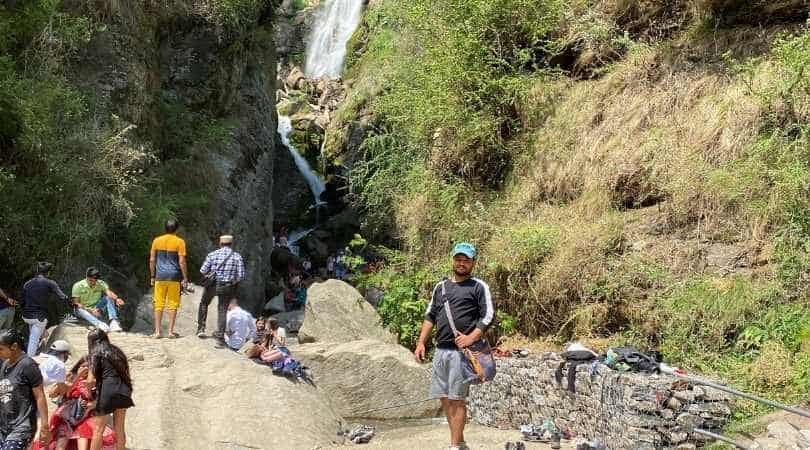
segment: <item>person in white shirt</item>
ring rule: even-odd
[[[229,301],[226,319],[225,342],[230,349],[237,351],[241,350],[245,346],[253,346],[253,342],[256,338],[257,334],[255,320],[252,315],[243,309],[238,304],[238,300],[234,298]]]
[[[68,389],[66,382],[66,370],[65,363],[69,357],[71,349],[70,344],[64,340],[57,340],[52,343],[47,353],[41,353],[34,358],[38,365],[43,379],[43,386],[50,389],[48,392],[49,397],[57,397],[66,393]]]

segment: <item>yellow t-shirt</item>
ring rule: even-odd
[[[156,261],[156,270],[155,279],[161,281],[178,281],[182,280],[182,273],[179,261],[180,256],[186,257],[186,245],[183,239],[174,234],[165,234],[154,239],[152,244],[151,251],[155,253]]]

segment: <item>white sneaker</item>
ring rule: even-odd
[[[109,330],[112,332],[118,332],[122,331],[122,327],[121,329],[119,322],[116,320],[114,320],[110,322],[109,326]]]
[[[106,333],[110,331],[110,327],[106,324],[102,322],[98,324],[96,328],[97,328],[105,332]]]

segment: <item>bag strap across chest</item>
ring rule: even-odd
[[[453,332],[454,336],[459,336],[460,334],[457,328],[456,328],[451,310],[450,304],[446,297],[446,280],[441,282],[442,296],[444,303],[444,308],[446,315],[448,319],[448,322]]]
[[[230,260],[234,253],[234,250],[231,250],[231,251],[225,259],[220,262],[217,266],[211,273],[215,276],[218,271],[222,268],[223,268],[226,263]]]

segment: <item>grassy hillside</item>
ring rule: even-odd
[[[327,152],[350,165],[356,205],[364,211],[364,236],[389,255],[389,269],[361,282],[389,288],[381,312],[405,343],[413,344],[424,305],[435,277],[448,270],[446,253],[453,240],[470,239],[483,249],[478,272],[494,288],[499,308],[499,332],[557,343],[580,338],[598,347],[620,342],[661,349],[670,362],[722,377],[741,387],[791,401],[804,400],[810,389],[810,311],[807,306],[810,265],[810,41],[807,2],[586,0],[420,1],[384,2],[372,8],[354,39],[347,78],[353,80],[351,93],[327,134]],[[351,146],[347,136],[359,117],[375,117],[361,146]]]

